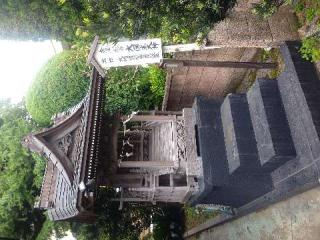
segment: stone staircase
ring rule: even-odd
[[[270,198],[278,198],[286,196],[317,184],[319,180],[320,152],[320,83],[313,64],[305,61],[299,56],[299,42],[288,42],[280,48],[285,62],[285,70],[276,80],[258,79],[246,94],[230,94],[221,102],[201,97],[196,98],[193,107],[196,119],[198,153],[202,159],[203,165],[203,179],[199,179],[199,183],[202,187],[203,191],[201,195],[195,199],[191,199],[190,203],[215,204],[220,204],[238,207],[245,205],[261,197]]]

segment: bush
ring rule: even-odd
[[[149,67],[149,75],[151,86],[151,90],[155,98],[156,104],[157,105],[159,106],[161,103],[165,93],[165,87],[166,71],[162,70],[156,66],[154,65]]]
[[[160,105],[164,94],[165,76],[165,71],[162,70],[155,66],[152,66],[147,68],[137,67],[126,67],[110,69],[107,74],[106,95],[106,101],[105,110],[110,113],[117,113],[127,114],[137,110],[148,110]]]
[[[256,4],[252,10],[252,14],[253,13],[265,19],[271,17],[277,10],[277,5],[275,1],[273,0],[263,0],[258,4]]]
[[[279,7],[284,4],[289,5],[287,4],[292,4],[292,1],[294,0],[262,0],[260,3],[256,4],[254,4],[254,6],[252,10],[252,13],[257,15],[264,19],[266,19],[270,17],[275,13],[276,13]]]
[[[53,234],[56,238],[57,239],[63,238],[65,236],[67,231],[70,230],[70,223],[69,223],[65,221],[60,221],[56,222],[52,221],[47,217],[46,221],[43,224],[41,230],[37,236],[36,240],[44,240],[51,239],[51,238]]]
[[[97,215],[97,220],[93,225],[86,224],[72,223],[71,226],[72,231],[77,239],[82,240],[92,239],[99,240],[138,240],[142,230],[150,226],[151,220],[150,216],[151,216],[154,206],[142,206],[135,203],[126,203],[121,211],[119,208],[119,202],[110,201],[110,198],[114,198],[116,193],[110,188],[100,188],[98,192],[95,207],[95,211]]]
[[[110,69],[107,74],[106,95],[106,101],[105,110],[110,113],[114,113],[117,112],[126,114],[133,110],[138,110],[142,105],[144,109],[149,107],[149,102],[147,99],[143,99],[143,94],[147,93],[148,96],[150,93],[147,76],[148,78],[147,70],[142,68],[123,67],[119,68]]]
[[[305,25],[314,24],[320,26],[320,1],[316,0],[302,0],[300,1],[295,1],[295,3],[293,4],[295,12],[297,13],[297,16],[301,25]]]
[[[173,239],[183,239],[182,235],[184,231],[184,222],[183,211],[180,206],[167,206],[162,208],[162,210],[163,214],[159,215],[159,214],[153,216],[153,220],[154,228],[153,236],[154,240]],[[171,238],[172,234],[177,236],[175,238]]]
[[[86,51],[81,51],[69,50],[59,54],[53,58],[41,69],[27,94],[26,101],[27,109],[34,120],[42,126],[50,124],[52,116],[57,113],[65,111],[80,102],[82,98],[86,95],[90,80],[90,69],[86,64]],[[166,72],[155,66],[145,68],[141,67],[130,67],[112,68],[108,70],[106,82],[106,101],[105,110],[109,113],[119,113],[126,114],[136,110],[148,110],[157,106],[161,105],[164,92],[165,80]]]
[[[41,125],[47,125],[51,122],[51,118],[54,114],[65,111],[67,109],[75,105],[86,95],[89,83],[90,70],[86,63],[86,58],[85,60],[86,53],[83,51],[68,50],[61,53],[52,58],[40,71],[37,75],[28,92],[26,98],[26,106],[33,119]]]
[[[316,36],[312,36],[314,37],[308,37],[302,40],[302,46],[300,49],[300,51],[302,55],[302,57],[313,62],[320,61],[320,37]]]

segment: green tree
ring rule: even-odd
[[[72,43],[82,41],[87,42],[92,40],[94,35],[99,34],[103,39],[136,38],[148,36],[152,37],[160,37],[166,42],[185,42],[196,38],[199,32],[207,32],[212,25],[223,18],[228,8],[234,4],[236,0],[186,0],[182,1],[172,0],[161,1],[157,0],[80,0],[76,1],[58,0],[32,0],[28,1],[22,0],[5,0],[1,2],[0,11],[0,38],[17,39],[32,39],[39,40],[52,38]]]
[[[80,1],[52,0],[48,0],[44,1],[40,0],[32,0],[28,1],[22,0],[2,0],[0,8],[0,38],[9,39],[29,40],[58,39],[68,41],[72,41],[74,38],[74,30],[82,24],[81,17],[81,13],[84,9]]]
[[[21,146],[21,140],[25,135],[34,130],[36,126],[29,118],[23,103],[14,106],[7,101],[0,101],[0,117],[2,120],[2,124],[0,128],[0,181],[1,185],[0,192],[0,237],[11,237],[21,239],[33,239],[41,227],[44,218],[41,212],[33,208],[36,197],[39,193],[39,189],[43,172],[39,166],[43,165],[43,160],[39,157],[33,155]],[[39,171],[34,171],[35,167]]]
[[[165,78],[165,72],[154,65],[148,68],[136,67],[138,68],[131,67],[110,69],[107,74],[106,91],[106,101],[105,110],[109,113],[117,113],[128,114],[132,111],[141,110],[148,110],[160,105],[164,94]]]

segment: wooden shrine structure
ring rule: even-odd
[[[39,208],[46,209],[50,219],[57,220],[72,219],[76,221],[83,221],[87,222],[93,220],[94,216],[92,211],[94,205],[95,189],[96,169],[99,159],[99,141],[101,133],[102,105],[104,93],[103,83],[103,79],[95,69],[92,74],[90,88],[88,93],[80,103],[68,111],[54,117],[54,123],[52,127],[35,134],[30,134],[23,140],[23,145],[29,149],[40,154],[46,158],[47,162],[39,201],[35,206]]]
[[[201,177],[201,165],[196,152],[195,129],[192,123],[192,109],[185,109],[181,112],[165,112],[161,111],[135,112],[128,116],[124,116],[109,118],[103,115],[104,77],[94,68],[92,73],[90,87],[88,93],[80,103],[66,112],[58,114],[53,118],[54,122],[53,126],[38,133],[28,135],[23,141],[23,145],[32,151],[40,154],[46,158],[47,163],[40,195],[36,207],[47,210],[49,218],[53,220],[68,220],[89,222],[94,220],[94,205],[98,187],[104,186],[113,187],[118,193],[112,201],[119,201],[119,209],[123,207],[123,202],[148,202],[154,204],[158,202],[173,203],[183,203],[199,193],[198,177]]]
[[[128,116],[108,116],[103,114],[105,73],[93,57],[89,62],[94,66],[89,89],[87,94],[80,103],[66,112],[55,115],[53,126],[38,133],[28,135],[23,142],[25,147],[44,156],[47,160],[40,197],[35,206],[47,210],[49,218],[53,220],[68,220],[90,222],[95,219],[94,208],[98,188],[106,186],[115,189],[116,195],[110,200],[119,202],[119,210],[123,207],[124,202],[167,203],[214,204],[235,207],[245,212],[282,199],[319,184],[320,148],[320,84],[314,65],[302,59],[299,53],[300,43],[288,42],[280,47],[285,63],[285,69],[276,80],[258,79],[246,94],[229,94],[223,101],[199,97],[195,99],[192,108],[185,108],[180,111],[137,111]]]

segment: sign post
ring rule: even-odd
[[[160,39],[149,39],[145,40],[140,40],[132,41],[120,42],[116,44],[108,44],[98,45],[97,49],[95,53],[95,57],[100,66],[104,68],[116,67],[125,66],[136,65],[151,64],[160,63],[162,59],[162,48]]]
[[[222,61],[210,61],[188,60],[166,59],[162,57],[162,53],[182,52],[186,51],[205,50],[220,48],[217,46],[200,47],[195,44],[187,44],[167,46],[162,46],[160,38],[129,41],[107,44],[98,44],[99,38],[96,36],[94,40],[87,60],[89,64],[93,64],[104,78],[106,69],[113,67],[154,64],[159,64],[165,67],[178,67],[182,66],[197,67],[242,68],[269,69],[276,68],[277,63],[240,62]]]
[[[88,62],[94,65],[101,75],[100,70],[107,69],[112,67],[131,66],[135,65],[156,64],[160,64],[162,60],[162,48],[161,39],[155,39],[137,40],[131,41],[119,42],[115,44],[98,44],[98,37],[96,37],[93,43],[90,53],[88,57]],[[100,66],[98,69],[96,65]]]

